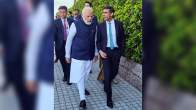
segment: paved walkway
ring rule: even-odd
[[[71,84],[73,85],[69,86],[65,83],[62,81],[63,75],[62,68],[61,70],[61,66],[58,62],[54,65],[55,87],[55,110],[79,110],[79,101],[80,103],[78,90],[76,84]],[[113,96],[114,108],[111,110],[142,110],[142,93],[126,82],[119,77],[116,78],[119,80],[119,84],[114,84],[112,85],[113,91]],[[89,75],[89,79],[87,82],[87,87],[86,87],[89,91],[91,95],[86,97],[87,99],[87,110],[110,110],[106,105],[106,96],[103,90],[103,84],[99,81],[96,80],[99,71],[98,64],[93,65],[93,73]]]
[[[0,90],[0,110],[19,110],[17,99],[16,94],[14,90],[13,86],[10,86],[7,91],[4,91],[4,92]],[[0,89],[3,85],[5,80],[4,77],[5,79],[3,68],[3,60],[1,54],[0,55]]]

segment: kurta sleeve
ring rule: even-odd
[[[97,43],[97,30],[98,30],[96,26],[96,30],[95,39],[95,56],[98,56],[98,51],[96,41]]]
[[[72,23],[70,28],[69,33],[67,38],[65,50],[66,52],[66,57],[65,55],[66,58],[70,58],[71,50],[72,42],[74,37],[76,33],[76,27],[74,23]]]

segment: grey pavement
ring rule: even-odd
[[[54,66],[54,70],[55,84],[54,82],[55,90],[55,110],[79,110],[79,102],[80,104],[79,93],[76,84],[68,85],[62,81],[63,76],[63,72],[60,63],[56,63]],[[138,90],[128,83],[118,76],[117,79],[120,82],[117,84],[113,84],[112,86],[113,92],[113,96],[114,108],[111,110],[142,110],[142,93],[138,91]],[[89,75],[89,79],[88,79],[86,88],[89,90],[90,94],[89,96],[86,96],[87,108],[87,110],[109,110],[111,109],[106,106],[106,96],[103,90],[103,84],[99,81],[97,79],[98,74],[99,70],[98,63],[95,63],[92,69],[93,71],[94,72]]]
[[[7,91],[1,91],[0,89],[0,110],[19,110],[18,102],[17,99],[16,94],[14,90],[13,86],[10,86]],[[1,54],[0,55],[0,87],[1,89],[4,84],[5,82],[5,79],[3,67],[3,60]]]

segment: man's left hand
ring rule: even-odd
[[[26,84],[25,85],[27,90],[31,93],[35,93],[37,90],[37,82],[35,81],[26,81]]]
[[[97,62],[98,58],[98,56],[95,56],[93,60],[95,62]]]
[[[69,63],[71,63],[71,59],[70,58],[66,58],[66,62]]]

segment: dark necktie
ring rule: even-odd
[[[64,18],[64,40],[68,39],[67,38],[67,31],[66,20]]]
[[[25,10],[27,10],[25,5],[24,4],[20,4],[19,7],[19,11],[20,15],[19,13],[20,17],[20,21],[22,34],[21,37],[22,35],[22,39],[25,43],[26,42],[28,38],[27,39],[28,35],[28,31],[29,33],[27,26],[27,11]]]

